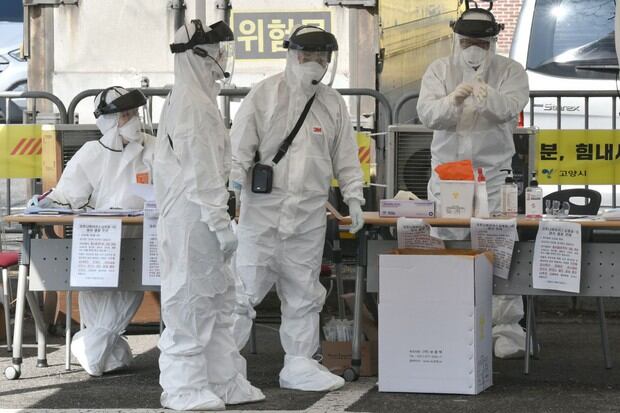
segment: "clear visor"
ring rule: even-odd
[[[118,114],[114,114],[118,117],[118,127],[121,127],[126,124],[135,117],[139,120],[141,126],[140,130],[155,137],[151,116],[150,105],[147,101],[147,104],[135,109],[119,112]]]
[[[288,49],[295,62],[301,65],[312,63],[318,64],[322,68],[322,72],[317,80],[329,86],[332,86],[336,75],[338,55],[337,51],[333,52],[329,51],[307,51],[292,49]]]
[[[230,84],[233,75],[234,69],[235,41],[224,41],[219,43],[219,48],[217,49],[215,59],[220,66],[224,72],[230,75],[220,80],[225,84]]]

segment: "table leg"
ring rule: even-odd
[[[345,370],[344,374],[346,381],[353,381],[358,379],[361,365],[361,349],[362,333],[361,329],[362,319],[362,309],[365,291],[364,285],[366,272],[367,255],[367,236],[366,227],[357,233],[358,245],[358,263],[356,273],[355,298],[354,305],[354,319],[352,345],[352,354],[351,369]]]
[[[39,302],[36,298],[33,292],[26,289],[26,298],[35,322],[36,333],[37,337],[37,368],[48,367],[46,356],[46,324],[42,313],[39,306]]]
[[[532,327],[533,314],[532,313],[534,308],[533,303],[533,296],[527,296],[527,307],[526,328],[526,332],[525,353],[524,357],[525,363],[524,370],[524,374],[529,374],[530,360],[531,339]]]
[[[344,319],[345,315],[345,305],[343,297],[344,291],[342,276],[342,252],[340,246],[340,240],[336,238],[333,242],[333,248],[332,250],[335,267],[336,285],[337,295],[338,311],[338,315],[339,319]]]
[[[65,330],[65,369],[70,372],[71,368],[71,335],[72,313],[72,291],[66,291],[66,306],[65,311],[66,315]]]
[[[10,314],[11,302],[9,290],[8,268],[2,268],[3,299],[4,307],[5,322],[7,346],[7,350],[10,354],[12,352],[12,348],[11,339],[12,341],[11,333]]]

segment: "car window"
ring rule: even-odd
[[[604,78],[615,79],[615,73],[603,69],[618,64],[615,48],[614,31],[615,0],[538,0],[535,5],[527,61],[527,69],[554,76],[597,79]]]
[[[22,0],[0,0],[0,21],[19,22],[23,22],[23,7]]]

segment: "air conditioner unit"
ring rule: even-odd
[[[387,184],[386,197],[391,198],[400,190],[405,190],[413,192],[421,198],[427,199],[427,184],[431,174],[431,157],[430,148],[433,135],[433,131],[421,125],[408,125],[390,125],[389,130],[389,139],[387,147]],[[524,204],[523,195],[525,184],[529,181],[529,177],[535,169],[535,148],[536,128],[518,128],[513,135],[515,144],[516,153],[513,159],[512,166],[515,178],[519,187],[520,197],[520,210]]]

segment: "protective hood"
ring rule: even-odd
[[[112,114],[139,108],[140,107],[146,104],[147,100],[143,93],[139,90],[135,89],[129,92],[125,89],[117,86],[113,86],[103,90],[100,94],[99,98],[95,106],[94,116],[97,118],[102,115],[107,114]]]
[[[114,151],[124,151],[123,138],[128,142],[142,145],[144,139],[142,122],[138,113],[138,107],[128,108],[118,112],[106,114],[102,114],[96,118],[96,123],[103,136],[100,138],[100,142],[107,148]],[[136,90],[130,92],[123,88],[117,86],[103,90],[95,98],[95,109],[107,106],[102,104],[104,97],[109,102],[116,102],[123,101],[124,97],[130,95],[134,92],[139,92],[142,97],[145,97],[140,91]],[[119,122],[119,117],[122,111],[136,109],[136,114],[121,127],[118,126]],[[137,147],[132,151],[137,151],[141,148]]]
[[[205,92],[214,101],[221,87],[215,84],[218,80],[227,83],[231,81],[234,62],[234,37],[228,26],[223,22],[219,22],[209,27],[209,31],[205,32],[202,27],[200,20],[192,20],[191,24],[186,24],[175,33],[175,43],[171,44],[171,50],[175,55],[175,76],[177,84],[182,84]]]
[[[487,68],[492,56],[495,54],[496,46],[497,34],[503,29],[503,25],[497,23],[492,13],[484,9],[475,8],[465,11],[455,23],[451,24],[454,32],[453,55],[453,63],[465,70],[474,70],[477,75],[481,75]]]

